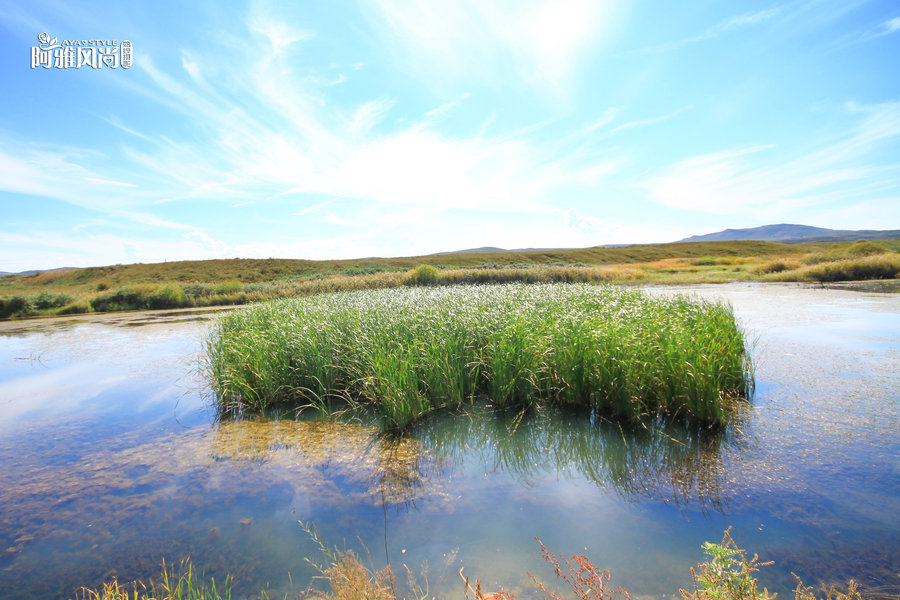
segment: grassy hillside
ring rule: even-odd
[[[81,312],[240,304],[276,298],[350,289],[385,288],[414,283],[483,283],[516,281],[537,282],[566,281],[669,284],[714,283],[745,280],[834,281],[853,279],[882,279],[898,277],[900,238],[871,242],[825,242],[792,244],[752,241],[678,243],[607,248],[447,254],[394,258],[371,258],[335,261],[315,261],[292,259],[234,259],[122,265],[60,270],[0,277],[0,318]],[[423,264],[435,268],[428,282],[409,270]]]
[[[683,243],[544,251],[443,254],[394,258],[368,258],[333,261],[313,261],[298,259],[227,259],[120,265],[48,271],[34,274],[9,276],[0,280],[0,289],[48,286],[72,287],[104,283],[112,286],[139,283],[178,282],[214,282],[237,280],[248,283],[282,279],[297,279],[336,274],[357,274],[393,270],[405,270],[421,264],[429,264],[439,268],[468,267],[489,264],[504,266],[520,264],[547,265],[557,263],[568,264],[603,265],[640,263],[675,258],[738,256],[771,256],[785,253],[788,249],[784,244],[753,241]],[[841,244],[803,244],[811,251],[836,248]]]

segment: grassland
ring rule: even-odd
[[[897,278],[900,271],[900,238],[873,242],[830,242],[795,244],[760,242],[704,242],[548,251],[450,254],[397,258],[374,258],[339,261],[315,261],[276,259],[238,259],[122,265],[56,271],[0,277],[0,318],[124,310],[136,310],[240,304],[323,292],[388,288],[422,282],[411,269],[424,264],[438,269],[430,284],[526,282],[609,282],[627,284],[684,284],[741,281],[786,281],[819,282]]]
[[[630,420],[660,413],[714,424],[728,421],[728,399],[747,396],[752,380],[743,336],[728,305],[694,300],[685,297],[657,298],[621,287],[580,284],[414,287],[324,295],[259,304],[221,318],[207,340],[209,375],[222,405],[258,412],[277,405],[312,406],[326,412],[336,405],[363,403],[375,405],[386,429],[400,429],[438,407],[455,406],[476,395],[487,395],[495,405],[526,406],[546,402],[569,406],[583,406]]]

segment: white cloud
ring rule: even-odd
[[[592,184],[618,167],[613,161],[577,157],[578,139],[567,147],[540,145],[530,142],[527,131],[500,137],[483,135],[451,136],[438,132],[430,120],[468,98],[467,94],[426,114],[423,121],[380,128],[393,105],[392,99],[368,100],[345,112],[318,100],[319,89],[290,76],[290,61],[261,46],[233,61],[232,78],[250,78],[252,85],[245,88],[253,97],[234,99],[223,91],[231,80],[199,84],[179,73],[168,73],[148,57],[140,62],[150,84],[139,90],[149,97],[164,96],[161,102],[191,116],[202,142],[169,140],[161,136],[147,135],[114,119],[109,122],[139,140],[141,147],[126,146],[122,153],[140,171],[159,181],[156,202],[172,202],[196,198],[216,198],[238,205],[303,194],[343,197],[393,205],[520,211],[535,211],[564,186]],[[277,30],[255,17],[250,26],[262,31]],[[308,199],[298,198],[300,214],[306,214]],[[431,15],[427,4],[418,9]],[[268,114],[265,121],[251,115]]]
[[[106,179],[95,177],[86,177],[85,179],[87,182],[100,184],[105,185],[123,187],[137,187],[135,184]]]
[[[432,2],[428,0],[371,0],[377,14],[413,59],[424,74],[436,72],[456,78],[474,77],[493,82],[504,79],[503,73],[511,64],[517,76],[525,78],[542,93],[550,92],[566,95],[573,72],[585,54],[601,42],[615,19],[614,2],[598,0],[465,0],[458,2]]]
[[[155,204],[214,199],[231,208],[270,201],[297,202],[291,213],[334,219],[323,209],[334,200],[311,206],[310,196],[353,199],[415,215],[425,209],[431,219],[440,211],[462,209],[516,213],[544,211],[567,186],[592,186],[620,168],[614,161],[579,152],[580,138],[543,145],[532,141],[528,129],[497,137],[484,134],[446,135],[435,123],[469,97],[468,93],[427,112],[419,122],[386,122],[395,101],[389,98],[366,99],[349,108],[326,101],[326,82],[316,74],[297,76],[298,61],[290,49],[314,34],[256,14],[247,19],[246,27],[259,35],[250,37],[248,45],[226,55],[221,47],[183,50],[178,64],[165,63],[145,54],[136,57],[133,75],[119,84],[184,116],[190,124],[174,139],[110,116],[105,121],[127,134],[114,163],[73,151],[0,141],[0,190],[55,198],[102,213],[164,230],[188,232],[183,240],[160,248],[192,248],[195,257],[226,249],[195,234],[198,226],[166,220],[153,214]],[[471,48],[474,58],[481,49],[505,53],[522,69],[543,80],[561,83],[608,22],[609,10],[605,3],[571,0],[562,3],[469,2],[458,5],[421,2],[405,7],[388,0],[379,8],[394,25],[397,35],[415,38],[441,54],[446,49],[448,61],[458,40],[476,44],[480,32],[489,34],[482,48]],[[229,69],[204,77],[215,64],[229,64]],[[467,33],[456,25],[478,26]],[[171,258],[164,249],[155,254]]]
[[[583,214],[574,208],[563,211],[557,211],[562,217],[570,247],[580,247],[613,244],[657,243],[661,241],[681,239],[695,233],[693,229],[666,223],[656,223],[644,221],[637,222]]]
[[[616,126],[605,132],[601,132],[594,135],[594,140],[606,139],[622,132],[632,129],[649,127],[663,123],[672,119],[682,113],[691,109],[693,106],[686,106],[665,114],[627,122]],[[587,131],[592,131],[603,127],[613,121],[615,114],[622,111],[616,109],[608,109],[604,114],[601,120],[591,126]],[[616,110],[610,114],[609,110]]]
[[[362,139],[369,135],[374,127],[383,120],[386,114],[393,105],[393,101],[383,100],[365,102],[358,107],[349,121],[347,128],[351,137],[355,139]]]
[[[657,45],[641,48],[635,51],[641,53],[646,52],[669,51],[678,49],[696,43],[715,39],[738,30],[763,24],[798,7],[799,2],[791,2],[768,9],[732,16],[718,22],[696,35]]]
[[[855,126],[841,138],[814,151],[784,160],[769,156],[777,150],[772,146],[760,146],[735,149],[690,157],[679,161],[642,184],[651,199],[666,206],[711,214],[752,216],[763,219],[782,218],[788,213],[799,214],[811,207],[823,208],[838,201],[849,202],[878,193],[892,193],[900,199],[900,163],[875,165],[865,162],[877,148],[900,137],[900,102],[872,106],[846,105],[847,112],[856,118]]]
[[[339,197],[336,197],[329,199],[294,213],[295,216],[301,216],[318,209],[328,205],[336,201],[342,199]]]
[[[591,132],[605,127],[614,121],[617,114],[623,110],[615,107],[609,107],[603,111],[599,119],[598,119],[588,127],[586,131]]]
[[[15,272],[25,270],[64,267],[86,267],[99,265],[161,262],[167,260],[224,258],[240,255],[229,252],[230,246],[219,243],[200,232],[191,232],[175,238],[161,238],[157,235],[142,237],[131,236],[126,237],[109,233],[92,233],[82,230],[63,232],[31,230],[12,233],[0,232],[0,254],[3,258],[0,270]]]
[[[287,23],[271,19],[257,17],[250,20],[250,29],[266,38],[272,49],[275,55],[281,54],[284,50],[297,43],[303,41],[313,38],[314,34],[310,31],[302,30],[290,27]]]
[[[200,231],[194,231],[184,234],[184,238],[196,240],[202,243],[206,247],[221,256],[231,253],[231,246],[224,242],[214,239],[204,232]]]
[[[118,210],[110,213],[115,216],[125,218],[133,222],[157,228],[173,230],[192,230],[192,226],[160,218],[154,215],[141,212],[127,211]]]
[[[469,98],[472,95],[468,92],[463,94],[457,99],[430,110],[426,112],[426,117],[430,119],[437,119],[449,113],[463,102]]]

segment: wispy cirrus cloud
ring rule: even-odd
[[[436,129],[430,121],[468,98],[468,94],[427,113],[420,121],[379,129],[394,105],[390,98],[363,101],[349,111],[318,102],[319,89],[311,90],[284,76],[289,65],[264,44],[246,55],[257,57],[254,62],[236,60],[234,78],[251,78],[250,98],[229,99],[221,90],[200,91],[191,81],[203,75],[192,71],[187,78],[162,69],[149,57],[140,62],[150,84],[145,93],[152,98],[163,92],[162,102],[192,116],[194,126],[206,138],[199,142],[178,141],[148,134],[115,119],[110,122],[142,143],[141,148],[126,146],[124,152],[136,166],[171,184],[171,189],[157,200],[168,202],[201,197],[227,199],[236,204],[281,197],[287,193],[345,197],[385,204],[514,211],[535,210],[556,189],[568,185],[593,181],[616,168],[612,162],[576,160],[570,151],[533,144],[525,134],[451,136]],[[252,27],[269,31],[259,17],[252,18]],[[302,44],[303,36],[282,34]],[[269,116],[264,121],[253,116],[261,113]],[[298,204],[305,207],[309,203],[298,198]],[[253,114],[245,107],[255,105]]]
[[[194,234],[198,227],[158,216],[157,208],[171,213],[177,205],[199,199],[220,201],[227,209],[278,202],[286,206],[285,215],[324,217],[337,197],[391,209],[370,212],[370,229],[346,234],[349,240],[360,244],[388,228],[434,223],[441,212],[451,210],[539,213],[548,211],[552,197],[573,186],[591,187],[620,168],[617,161],[580,154],[578,139],[549,144],[534,142],[527,126],[502,135],[450,134],[440,129],[441,117],[472,96],[466,93],[421,115],[420,119],[390,119],[396,100],[385,97],[364,98],[352,104],[325,102],[328,87],[317,77],[296,77],[298,52],[315,34],[253,14],[245,20],[251,46],[236,48],[184,48],[178,61],[163,62],[146,53],[136,56],[134,77],[116,80],[117,84],[184,120],[185,126],[164,134],[118,115],[105,116],[103,121],[121,133],[115,169],[108,169],[104,160],[47,148],[24,153],[0,146],[0,190],[52,197],[154,228],[188,233],[184,241],[160,244],[158,255],[168,250],[194,248],[194,257],[237,250]],[[472,7],[465,8],[493,27],[506,27],[498,23],[500,7]],[[575,47],[551,38],[547,45],[561,44],[558,57],[571,57]],[[348,65],[344,73],[329,66],[331,75],[352,77],[357,65]],[[550,5],[536,3],[530,8],[539,13]],[[225,73],[216,62],[230,64]],[[398,219],[398,210],[412,220]],[[538,27],[537,21],[519,26]]]
[[[784,15],[798,7],[799,2],[790,2],[762,10],[734,15],[715,23],[696,35],[686,37],[676,40],[655,45],[643,47],[633,51],[635,53],[646,53],[670,51],[679,49],[683,47],[697,43],[716,39],[734,32],[763,24]]]
[[[744,147],[690,157],[677,162],[641,184],[653,201],[670,207],[712,214],[752,217],[765,220],[812,207],[822,211],[837,202],[853,203],[862,199],[885,195],[900,200],[900,161],[884,163],[873,161],[874,153],[886,144],[897,144],[900,139],[900,101],[870,106],[847,104],[844,109],[856,122],[840,139],[811,152],[779,161],[766,155],[776,151],[773,145]],[[900,210],[894,210],[893,218],[900,216]]]
[[[283,22],[257,16],[252,18],[248,24],[251,30],[265,37],[268,41],[274,54],[278,55],[291,46],[299,42],[311,39],[316,36],[313,32],[292,27]]]
[[[861,33],[857,32],[854,36],[845,38],[843,43],[850,45],[867,42],[873,40],[894,34],[900,30],[900,16],[882,21],[875,26]]]
[[[900,30],[900,17],[896,17],[886,21],[881,24],[881,28],[884,33],[887,34],[893,33]]]
[[[615,115],[623,111],[620,109],[607,109],[599,120],[587,128],[587,131],[592,132],[594,141],[602,140],[632,129],[651,127],[668,121],[687,111],[691,110],[693,106],[685,106],[668,113],[642,119],[636,119],[606,128],[607,125],[612,125],[615,121]]]

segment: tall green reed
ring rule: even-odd
[[[497,405],[525,406],[543,402],[580,406],[632,420],[659,414],[713,423],[725,423],[731,400],[750,395],[752,374],[743,334],[729,305],[683,297],[651,297],[637,290],[585,284],[421,287],[353,292],[280,300],[255,306],[221,317],[206,341],[208,371],[222,406],[240,406],[243,410],[260,411],[274,405],[314,406],[326,413],[335,403],[362,402],[376,405],[386,428],[402,429],[419,417],[439,407],[457,406],[476,395],[486,395]]]

